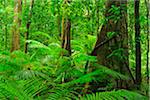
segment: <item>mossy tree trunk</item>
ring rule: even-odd
[[[22,5],[22,0],[14,0],[15,7],[14,8],[14,22],[13,20],[14,24],[13,26],[12,29],[13,27],[12,32],[12,37],[11,52],[12,52],[16,50],[19,50],[20,48],[20,34],[21,20]]]
[[[105,19],[106,19],[104,24],[103,25],[99,34],[98,33],[97,41],[95,47],[96,48],[98,49],[93,52],[93,55],[97,55],[98,63],[112,69],[121,73],[125,75],[127,75],[133,80],[129,82],[121,80],[117,80],[116,88],[127,88],[133,83],[134,79],[131,72],[129,68],[128,51],[128,39],[127,20],[127,0],[107,0],[106,5]],[[107,40],[110,40],[100,47],[97,46]]]
[[[149,69],[150,63],[150,25],[149,21],[150,17],[150,0],[145,0],[145,3],[147,11],[147,59],[146,70],[147,82],[148,86],[150,82],[149,73],[149,71],[150,67]],[[150,96],[150,89],[149,91],[150,88],[148,88],[146,92],[147,96]]]

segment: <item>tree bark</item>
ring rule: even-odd
[[[96,24],[97,22],[96,31],[97,35],[99,32],[99,28],[100,26],[99,21],[99,16],[100,18],[99,14],[100,16],[99,11],[99,1],[97,0],[95,0],[96,12]]]
[[[149,21],[150,17],[150,4],[149,0],[145,0],[145,3],[147,11],[147,58],[146,71],[147,85],[149,86],[150,81],[149,83],[150,79],[149,81],[149,68],[150,62],[149,64],[150,60],[150,57],[149,59],[150,51],[149,53],[150,47],[150,25]],[[147,96],[150,96],[150,94],[149,87],[146,92]]]
[[[13,20],[14,23],[12,31],[12,39],[11,52],[16,51],[14,50],[19,50],[20,48],[20,29],[19,29],[21,26],[21,20],[20,16],[22,11],[22,0],[14,0],[15,5],[14,10],[14,22]]]
[[[7,50],[8,46],[7,42],[8,44],[8,24],[6,22],[4,26],[5,26],[5,50]],[[4,8],[8,7],[7,6],[6,0],[4,0]],[[7,12],[5,15],[5,18],[7,18]]]
[[[131,83],[132,85],[134,81],[134,77],[133,77],[129,67],[128,52],[128,39],[127,20],[127,0],[107,0],[106,5],[106,11],[104,15],[106,20],[101,29],[100,34],[98,34],[98,36],[94,51],[93,50],[92,55],[97,55],[98,63],[112,69],[121,73],[125,75],[129,75],[130,78],[133,78],[127,82],[128,81],[118,80],[117,79],[117,84],[119,84],[115,87],[120,88],[126,88],[130,87]],[[114,51],[118,51],[117,52],[119,56],[115,55],[113,55]],[[113,11],[113,7],[117,7],[118,9],[117,11]],[[108,36],[109,33],[113,33],[113,36]],[[100,47],[98,46],[101,44],[104,44]],[[106,43],[103,41],[107,41]],[[105,44],[102,43],[104,42]]]
[[[71,41],[70,43],[71,39],[71,34],[70,36],[71,32],[70,34],[71,28],[71,20],[68,15],[64,15],[64,14],[63,12],[62,23],[62,36],[61,34],[62,42],[62,48],[68,51],[67,56],[70,56],[71,54]],[[70,3],[70,1],[68,0],[64,0],[64,4],[67,5],[65,4]],[[64,55],[64,53],[61,54]],[[64,10],[65,12],[65,9]]]
[[[26,26],[27,32],[25,34],[25,39],[24,52],[27,53],[28,51],[28,43],[26,41],[28,40],[29,36],[29,31],[31,23],[32,13],[34,2],[34,0],[31,0],[30,3],[30,7],[29,11],[28,20]]]
[[[61,17],[60,10],[60,6],[59,2],[61,1],[57,0],[57,5],[58,13],[57,17],[58,29],[59,36],[61,36]]]
[[[135,3],[134,11],[135,9],[134,14],[135,12],[135,38],[136,48],[135,46],[136,50],[136,84],[138,89],[140,89],[141,81],[142,81],[141,74],[141,47],[140,40],[141,42],[140,37],[140,21],[139,16],[140,18],[139,9],[140,0],[135,0],[134,4]]]

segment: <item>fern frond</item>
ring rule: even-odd
[[[39,71],[35,71],[30,69],[31,70],[23,70],[16,72],[15,76],[16,76],[17,79],[28,80],[26,79],[39,78],[44,78],[45,79],[50,78],[48,76],[43,73]]]
[[[149,99],[144,96],[135,92],[133,92],[125,90],[119,90],[117,91],[103,92],[98,92],[94,94],[95,93],[91,94],[88,94],[83,97],[80,98],[80,100],[147,100]]]
[[[46,82],[42,81],[44,80],[40,78],[33,78],[28,80],[27,80],[22,83],[23,84],[23,88],[22,88],[24,92],[25,93],[29,95],[30,97],[35,98],[35,96],[39,95],[40,96],[42,92],[46,92],[48,89],[47,84],[46,86]]]
[[[98,69],[97,70],[87,74],[80,77],[79,78],[67,83],[62,84],[65,85],[71,85],[80,83],[81,84],[89,82],[92,82],[94,80],[95,81],[96,79],[98,81],[105,79],[106,78],[101,76],[105,76],[103,75],[108,76],[110,76],[114,78],[115,79],[119,79],[128,80],[128,77],[119,73],[108,68],[103,66],[102,68]],[[102,78],[98,78],[98,80],[97,79],[97,77],[100,77]]]
[[[23,100],[32,100],[32,98],[22,90],[22,86],[20,85],[19,84],[19,83],[13,80],[5,80],[5,82],[2,82],[1,80],[0,85],[0,99],[4,98],[2,99],[8,99],[12,100],[16,99]]]
[[[56,87],[58,88],[56,88],[49,90],[49,92],[48,99],[51,100],[70,100],[75,99],[76,95],[74,94],[78,94],[73,91],[73,90],[66,88]]]
[[[41,48],[39,49],[45,49],[49,51],[50,49],[45,45],[44,44],[34,40],[28,40],[25,42],[29,43],[29,47],[32,48],[39,48],[37,49]]]

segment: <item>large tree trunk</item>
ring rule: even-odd
[[[123,74],[128,75],[134,80],[134,79],[129,68],[128,53],[128,40],[127,21],[127,0],[107,0],[106,5],[105,20],[106,18],[105,24],[103,24],[103,25],[99,35],[98,33],[98,38],[95,47],[97,49],[92,52],[92,55],[97,55],[98,61],[99,64],[103,65],[119,72]],[[117,80],[117,88],[128,88],[129,84],[134,83],[132,82],[128,83],[122,80]],[[118,8],[118,10],[113,12],[113,7]],[[104,43],[101,47],[98,46],[101,44]]]
[[[19,29],[21,26],[21,18],[20,17],[22,9],[22,0],[14,0],[15,5],[14,10],[14,23],[12,31],[12,39],[11,52],[16,51],[14,50],[19,50],[20,48],[20,29]]]

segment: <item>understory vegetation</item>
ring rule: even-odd
[[[149,47],[150,15],[150,4],[149,0],[130,0],[132,1],[124,0],[0,0],[0,76],[0,100],[148,100],[150,92],[149,85],[149,66],[150,64],[149,54],[150,45]],[[138,10],[141,12],[138,15]],[[138,2],[140,4],[138,9]]]

